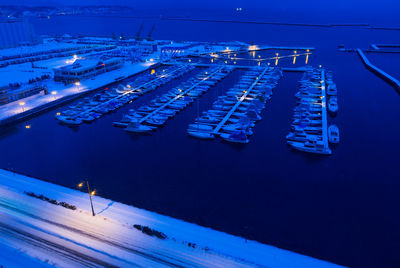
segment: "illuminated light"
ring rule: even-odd
[[[322,68],[322,65],[319,65],[319,68]]]
[[[187,60],[190,62],[191,62],[191,59]]]
[[[30,129],[31,127],[31,125],[26,125],[25,127],[26,129]]]
[[[57,91],[52,91],[51,93],[52,95],[56,95],[57,93]]]
[[[75,53],[73,56],[74,59],[77,59],[78,57]]]
[[[85,183],[82,182],[77,185],[79,188],[83,187],[83,184]]]
[[[155,74],[156,70],[155,72],[155,69],[152,69],[151,72],[151,74]]]
[[[80,86],[81,85],[79,81],[78,81],[74,83],[76,86]]]
[[[259,58],[261,58],[260,54],[258,57]]]
[[[234,61],[234,64],[236,64],[236,61]]]
[[[131,88],[131,86],[129,84],[125,87],[130,88]]]
[[[153,62],[155,60],[152,58],[148,61]]]
[[[213,59],[211,59],[211,63],[213,63]]]
[[[229,61],[225,61],[225,64],[229,63],[227,62]]]
[[[163,69],[163,72],[165,72],[165,69]]]
[[[25,105],[25,102],[19,102],[20,107],[21,106]]]
[[[262,62],[258,62],[258,66],[260,66],[260,63]]]
[[[295,64],[296,61],[296,57],[297,51],[294,51],[293,65],[294,64]]]
[[[100,65],[105,66],[104,62],[103,64]]]
[[[279,54],[280,53],[276,53],[276,57],[275,66],[279,65],[278,64],[278,62],[279,56],[278,58]]]
[[[94,190],[89,194],[92,196],[94,196],[96,193],[96,191]]]
[[[62,114],[59,112],[57,112],[56,115],[59,116]]]
[[[248,47],[248,50],[257,50],[260,48],[256,45],[252,45]]]

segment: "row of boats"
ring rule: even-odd
[[[311,69],[305,72],[300,82],[300,87],[295,96],[297,101],[294,111],[293,120],[290,133],[286,137],[288,145],[298,150],[312,153],[323,154],[332,154],[329,143],[339,143],[339,132],[337,126],[331,125],[328,129],[327,114],[327,99],[332,100],[336,100],[336,109],[328,110],[334,114],[337,112],[337,92],[335,84],[332,81],[332,73],[327,72],[323,69]]]
[[[191,65],[175,65],[162,68],[160,67],[155,70],[141,74],[135,80],[124,85],[121,84],[113,89],[106,89],[89,97],[85,98],[68,109],[56,114],[56,118],[63,124],[74,126],[91,122],[101,117],[106,114],[115,110],[126,104],[130,103],[141,95],[153,90],[167,83],[172,80],[180,77],[186,73],[192,71],[195,67]]]
[[[131,109],[128,114],[124,115],[120,122],[114,122],[115,126],[125,127],[126,132],[145,133],[150,132],[165,124],[168,119],[173,117],[180,111],[193,102],[213,86],[228,75],[233,69],[230,67],[217,66],[219,67],[212,67],[202,71],[198,74],[182,83],[178,86],[170,90],[166,93],[155,98],[148,103],[136,109]]]
[[[196,118],[195,123],[189,125],[187,132],[191,136],[202,139],[212,139],[218,136],[226,141],[236,143],[249,143],[248,136],[253,134],[252,128],[255,124],[255,122],[261,119],[261,111],[265,108],[265,104],[271,97],[275,86],[282,75],[281,69],[267,67],[249,70],[241,77],[238,83],[227,91],[225,95],[219,96],[213,104],[211,109],[202,113],[202,115]]]

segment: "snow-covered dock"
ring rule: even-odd
[[[400,81],[388,74],[381,69],[371,63],[361,49],[357,49],[357,53],[358,53],[363,63],[366,67],[368,69],[375,74],[380,77],[384,80],[390,84],[399,92],[400,92]]]
[[[93,195],[94,206],[97,216],[91,216],[88,194],[4,170],[0,170],[0,266],[11,267],[48,267],[52,266],[65,267],[79,267],[83,266],[100,267],[129,267],[133,266],[146,267],[283,267],[305,267],[309,268],[340,267],[334,264],[241,238],[130,206]],[[27,195],[25,191],[41,194],[47,198],[68,203],[78,208],[73,210]],[[134,228],[135,223],[166,234],[167,238],[163,239],[148,235]]]

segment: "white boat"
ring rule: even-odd
[[[306,142],[302,142],[292,141],[288,140],[287,143],[295,149],[306,152],[320,154],[329,155],[332,153],[330,149],[329,148],[325,148],[322,143],[314,140],[307,140]]]
[[[132,122],[124,129],[128,132],[143,133],[147,133],[155,129],[155,127],[154,127],[143,125],[136,121],[137,122]]]
[[[197,131],[191,130],[189,130],[187,131],[189,135],[195,137],[195,138],[206,139],[214,139],[215,137],[212,133],[208,132]]]
[[[228,134],[226,133],[220,135],[221,138],[229,142],[240,143],[241,143],[245,144],[249,142],[249,141],[246,135],[243,131],[238,131],[236,132]]]
[[[330,125],[328,128],[328,136],[329,142],[336,144],[339,143],[340,139],[339,132],[339,128],[335,125]]]
[[[338,108],[337,98],[335,97],[331,97],[328,102],[328,109],[331,113],[335,114],[336,112],[337,114]]]
[[[64,124],[71,125],[75,125],[73,126],[79,125],[83,123],[83,120],[79,118],[74,119],[70,118],[63,118],[59,120],[61,121],[60,122]]]

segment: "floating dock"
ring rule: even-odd
[[[301,81],[301,87],[296,95],[297,99],[297,104],[294,110],[294,119],[291,128],[291,132],[287,136],[287,143],[295,149],[305,152],[330,155],[332,152],[329,147],[327,109],[327,87],[325,70],[321,69],[312,69],[305,73]],[[336,87],[332,85],[331,91],[336,93]]]

